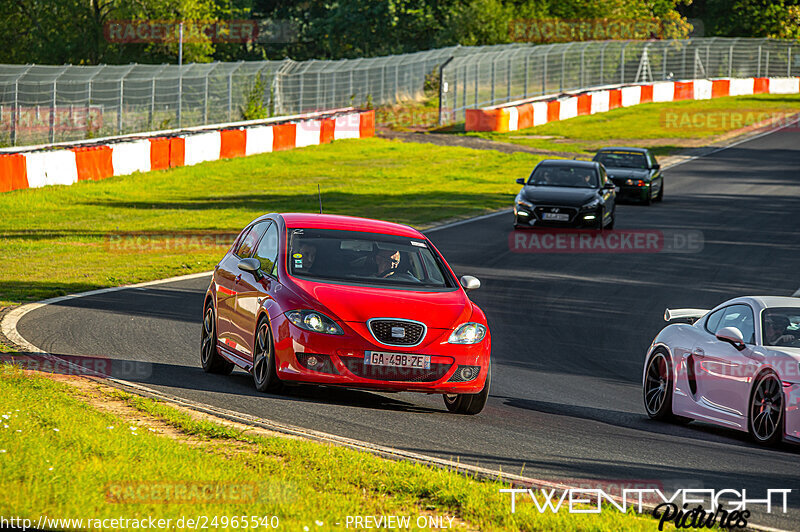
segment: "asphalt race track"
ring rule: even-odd
[[[388,394],[332,389],[298,388],[279,396],[256,393],[250,376],[239,370],[227,378],[202,373],[199,350],[202,297],[209,280],[205,278],[74,299],[35,310],[21,320],[17,330],[31,343],[54,354],[85,355],[143,362],[144,372],[121,376],[185,398],[294,425],[394,447],[489,466],[542,479],[625,479],[664,483],[665,487],[741,489],[763,497],[766,489],[793,488],[789,514],[758,512],[751,522],[790,530],[800,527],[800,447],[762,448],[749,442],[748,435],[696,422],[686,427],[651,421],[643,411],[640,383],[645,349],[663,324],[665,306],[710,308],[725,299],[744,294],[792,295],[800,286],[800,218],[800,127],[769,134],[666,171],[666,200],[652,206],[620,205],[616,229],[700,230],[705,241],[701,253],[569,254],[509,252],[510,213],[435,231],[429,234],[458,274],[475,274],[484,284],[472,297],[487,313],[493,337],[493,380],[490,401],[481,415],[470,417],[448,414],[440,396]]]

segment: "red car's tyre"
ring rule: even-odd
[[[277,376],[275,355],[274,350],[274,343],[267,318],[262,318],[259,322],[256,332],[254,347],[253,365],[252,372],[256,389],[261,392],[278,392],[281,388],[281,382]]]
[[[202,328],[201,343],[201,363],[205,372],[218,374],[229,375],[234,368],[234,364],[224,359],[219,353],[217,347],[216,323],[213,304],[209,303],[205,310]]]
[[[467,415],[474,415],[480,413],[483,409],[488,399],[491,380],[491,363],[490,363],[485,384],[482,390],[475,394],[444,394],[443,396],[446,407],[450,412]]]

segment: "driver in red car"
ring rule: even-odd
[[[400,262],[401,255],[399,250],[386,249],[378,248],[375,252],[373,259],[376,265],[376,276],[383,278],[388,278],[396,273]]]

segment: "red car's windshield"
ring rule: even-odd
[[[291,275],[316,280],[399,287],[435,289],[455,287],[454,282],[425,240],[373,233],[322,229],[289,229],[287,268]]]

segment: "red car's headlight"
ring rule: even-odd
[[[286,317],[295,325],[300,328],[306,330],[325,334],[340,335],[344,334],[342,329],[332,320],[323,314],[312,310],[294,310],[285,313]]]
[[[469,322],[461,325],[455,329],[448,339],[448,343],[457,344],[476,344],[483,340],[486,334],[486,327],[481,324],[473,322]]]

